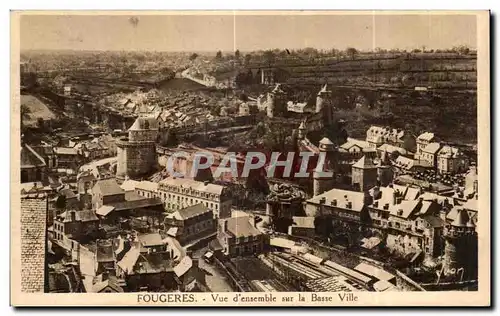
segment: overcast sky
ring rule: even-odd
[[[243,51],[279,48],[279,49],[312,47],[323,49],[354,47],[363,50],[372,49],[378,47],[408,49],[425,46],[429,48],[449,48],[459,45],[467,45],[476,48],[476,17],[472,15],[383,15],[379,13],[375,15],[203,15],[153,15],[133,16],[49,15],[26,15],[21,17],[21,49],[129,50],[184,51],[232,51],[237,48]]]

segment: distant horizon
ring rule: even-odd
[[[219,50],[206,50],[179,51],[157,50],[142,50],[138,49],[130,50],[114,50],[92,49],[24,49],[19,51],[20,53],[33,52],[115,52],[113,53],[120,52],[155,53],[212,53],[216,54]],[[301,48],[272,48],[262,49],[250,51],[246,50],[247,51],[236,49],[243,53],[252,53],[262,51],[262,52],[267,51],[281,50],[283,51],[287,49],[294,51],[309,48],[317,49],[319,51],[327,51],[338,48],[334,47],[327,49],[320,49],[313,47],[303,47]],[[461,45],[458,45],[450,47],[444,48],[439,48],[425,47],[425,52],[440,50],[442,51],[446,50],[450,50]],[[387,51],[395,50],[406,51],[410,51],[414,49],[422,49],[422,47],[416,47],[410,50],[402,48],[392,48],[376,47]],[[358,52],[375,53],[375,50],[362,50],[355,47],[351,47],[356,49]],[[220,50],[223,54],[226,53],[234,53],[233,49],[229,51]],[[476,48],[470,47],[466,45],[462,45],[468,47],[472,51],[476,51]],[[345,49],[337,49],[340,51],[345,51]]]
[[[353,47],[361,51],[373,50],[378,47],[389,50],[394,49],[409,50],[420,49],[424,46],[430,49],[447,49],[457,46],[465,45],[473,49],[477,47],[477,25],[476,16],[468,14],[458,15],[415,14],[387,15],[380,14],[358,15],[296,15],[140,15],[136,16],[108,15],[21,15],[20,45],[21,51],[43,50],[70,51],[115,51],[200,52],[233,52],[237,49],[243,52],[252,52],[261,50],[286,49],[296,50],[310,47],[320,50],[329,50],[333,48],[344,50],[348,47]]]

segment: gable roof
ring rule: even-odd
[[[420,201],[418,200],[414,200],[412,201],[408,200],[404,200],[400,202],[402,203],[391,205],[390,210],[389,208],[391,216],[395,216],[399,217],[406,218],[410,217],[418,208]]]
[[[436,142],[432,142],[434,143],[430,143],[422,149],[422,151],[428,153],[432,154],[436,154],[441,147],[441,144]]]
[[[117,264],[124,272],[128,274],[133,273],[133,270],[136,263],[140,255],[140,251],[139,247],[132,247]]]
[[[182,209],[175,212],[171,215],[169,217],[181,220],[184,220],[195,217],[208,212],[212,212],[209,208],[202,203],[198,203],[200,204],[193,205]]]
[[[111,178],[112,179],[106,179],[97,181],[93,188],[94,192],[97,188],[103,196],[116,195],[125,193],[123,189],[119,186],[115,179]]]
[[[421,134],[417,137],[417,140],[424,141],[432,141],[434,138],[434,133],[429,132],[425,132]]]
[[[348,209],[352,211],[361,212],[364,206],[364,193],[362,192],[345,190],[337,189],[333,189],[313,197],[306,202],[310,203],[319,204],[322,199],[326,199],[324,205],[330,206],[335,199],[336,202],[335,208]],[[351,207],[349,209],[348,205],[349,201],[351,203]]]
[[[107,279],[103,281],[99,281],[94,284],[92,288],[93,292],[97,293],[101,292],[107,288],[107,287],[111,288],[114,292],[120,293],[124,292],[123,288],[119,285],[118,284],[118,279],[117,281],[115,277],[109,275],[108,279]]]
[[[342,148],[346,150],[348,150],[354,146],[356,146],[362,149],[370,148],[370,144],[366,141],[364,140],[360,140],[348,137],[347,140],[348,141],[339,147]]]
[[[46,164],[43,158],[33,149],[29,146],[25,144],[25,145],[21,147],[21,168],[40,167],[42,167],[46,165]]]
[[[370,169],[377,168],[377,166],[376,166],[371,158],[366,158],[368,157],[364,156],[362,158],[358,160],[355,164],[352,165],[353,168],[366,169]]]
[[[237,238],[241,237],[258,236],[263,234],[253,226],[250,222],[250,218],[247,216],[243,216],[241,217],[236,217],[230,218],[223,220],[219,220],[223,222],[227,220],[227,231],[233,236]]]
[[[161,235],[158,233],[151,233],[149,234],[143,234],[138,236],[139,242],[140,242],[142,246],[146,247],[162,245],[164,244]]]
[[[433,227],[443,227],[444,223],[444,222],[440,217],[436,216],[428,215],[429,216],[424,216],[423,218],[427,223]]]

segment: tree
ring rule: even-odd
[[[192,53],[194,54],[191,54],[189,58],[191,60],[189,61],[194,61],[199,55],[196,53]]]
[[[246,54],[244,58],[244,61],[245,65],[249,65],[250,62],[252,58],[252,55],[248,54]]]
[[[273,51],[271,50],[266,50],[263,55],[265,62],[269,64],[270,65],[274,64],[275,60],[275,55]]]
[[[238,50],[236,50],[234,55],[236,60],[239,60],[241,56],[240,55],[240,51]]]
[[[222,52],[219,50],[216,54],[216,58],[217,60],[221,60],[223,56],[222,57]]]
[[[353,61],[358,53],[357,49],[356,49],[352,47],[348,47],[345,52],[346,52],[347,55],[350,56]]]
[[[66,208],[66,197],[63,195],[62,195],[57,198],[55,205],[57,209],[61,210]]]
[[[469,54],[470,50],[470,48],[469,47],[465,45],[460,45],[462,46],[454,47],[456,48],[452,49],[460,54],[464,55]]]
[[[21,104],[20,111],[21,120],[28,120],[30,117],[31,113],[31,109],[25,104]]]

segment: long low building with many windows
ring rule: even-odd
[[[215,184],[207,182],[202,182],[189,179],[171,177],[163,180],[158,183],[147,181],[141,181],[135,185],[135,192],[142,196],[151,198],[154,197],[160,198],[163,202],[167,212],[174,212],[189,206],[197,205],[201,203],[213,211],[216,218],[226,218],[231,217],[231,208],[232,202],[230,194],[225,186]]]

